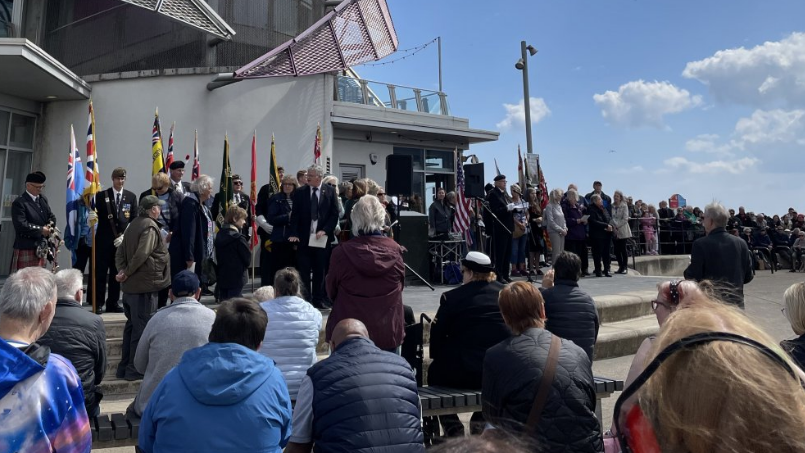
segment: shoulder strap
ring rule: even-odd
[[[551,344],[545,369],[539,384],[537,393],[526,423],[526,432],[531,434],[535,433],[540,420],[551,387],[554,380],[561,343],[560,338],[552,333]]]
[[[105,203],[107,208],[108,220],[110,224],[113,235],[116,239],[118,237],[118,233],[117,228],[115,221],[117,211],[112,209],[112,206],[110,200],[110,196],[114,199],[114,193],[111,188],[105,191]],[[115,211],[115,215],[111,214]],[[121,203],[122,201],[122,195],[121,197]]]

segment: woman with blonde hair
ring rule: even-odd
[[[616,423],[622,448],[633,453],[649,452],[723,453],[742,452],[803,452],[805,448],[805,394],[802,387],[803,374],[780,349],[772,338],[752,322],[738,309],[705,298],[669,317],[656,341],[647,368],[619,398],[616,404]]]
[[[512,336],[487,350],[483,363],[482,404],[484,419],[495,428],[521,432],[535,439],[543,451],[603,452],[599,423],[595,416],[595,394],[591,364],[586,352],[571,341],[562,339],[545,330],[546,319],[544,301],[539,291],[534,285],[524,282],[515,282],[505,286],[499,295],[499,305],[504,321],[512,332]],[[536,423],[530,415],[543,375],[549,376],[555,372],[547,389],[547,398]]]
[[[789,322],[794,332],[799,337],[789,340],[785,340],[780,343],[781,347],[792,357],[800,368],[805,368],[805,283],[801,282],[792,285],[786,290],[783,297],[784,303],[783,313]]]
[[[555,188],[550,192],[549,203],[546,207],[544,213],[544,218],[548,232],[551,245],[551,253],[552,257],[558,256],[561,252],[565,250],[565,238],[568,231],[563,210],[560,203],[563,197],[563,191],[559,188]]]
[[[630,216],[629,208],[623,194],[620,190],[616,190],[613,195],[612,211],[611,216],[611,224],[614,229],[613,236],[614,248],[618,269],[614,272],[617,274],[626,274],[628,262],[627,241],[632,235],[631,229],[629,224]]]

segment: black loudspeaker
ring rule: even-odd
[[[387,171],[385,191],[391,195],[397,195],[408,196],[412,195],[413,189],[413,157],[409,155],[388,155],[386,159],[386,173]]]
[[[417,273],[424,278],[428,279],[429,261],[430,255],[428,251],[428,216],[417,212],[407,211],[401,211],[399,219],[401,229],[399,235],[394,237],[400,245],[404,246],[407,250],[403,255],[404,262]],[[411,284],[418,285],[422,284],[420,280],[413,276],[410,272],[406,272],[406,282]]]
[[[475,198],[485,198],[484,183],[484,163],[478,163],[476,164],[468,164],[464,165],[465,185],[465,196]]]

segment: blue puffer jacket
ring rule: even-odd
[[[369,452],[373,453],[394,452],[404,453],[425,451],[420,420],[421,413],[415,378],[409,364],[401,356],[380,350],[370,340],[363,338],[353,338],[345,341],[339,345],[330,357],[316,364],[308,370],[314,389],[313,410],[313,436],[315,452]]]
[[[318,344],[322,322],[321,312],[303,299],[293,296],[283,296],[259,304],[268,315],[269,323],[259,352],[274,361],[285,379],[291,399],[295,401],[301,381],[307,371],[317,360],[316,348]]]
[[[595,304],[591,296],[580,289],[576,281],[559,279],[554,282],[554,287],[540,290],[545,302],[545,311],[547,319],[545,329],[561,338],[572,341],[586,352],[591,363],[594,356],[594,346],[596,342],[599,329],[599,320]]]
[[[183,355],[179,365],[168,373],[153,394],[143,415],[139,433],[139,446],[145,453],[158,452],[230,452],[279,453],[286,444],[291,432],[291,406],[286,386],[281,374],[271,360],[250,349],[234,343],[209,343],[203,346],[189,350]]]

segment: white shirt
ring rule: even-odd
[[[313,410],[312,406],[314,390],[311,378],[306,374],[302,379],[294,408],[291,425],[292,431],[289,441],[299,444],[304,444],[312,442],[313,428]]]
[[[177,182],[172,180],[171,181],[172,185],[174,186],[174,190],[181,194],[183,194],[183,185],[181,180]]]
[[[38,200],[38,196],[35,196],[26,190],[26,192],[33,200],[34,201],[36,202]]]

